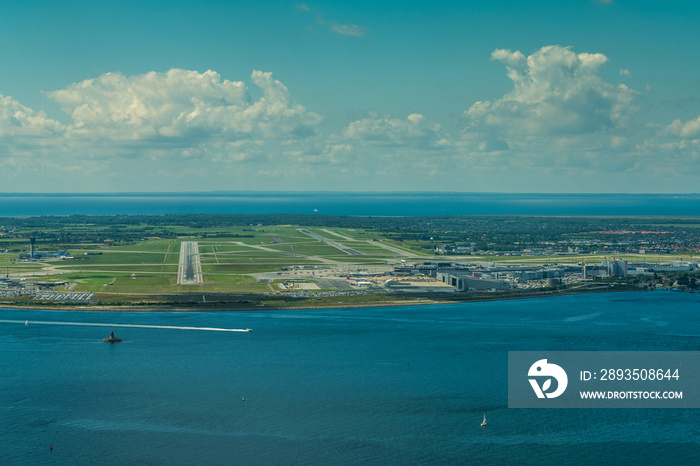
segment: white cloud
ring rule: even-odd
[[[404,120],[388,117],[390,116],[379,117],[375,115],[350,123],[343,131],[343,137],[359,140],[370,143],[389,143],[397,145],[427,145],[436,147],[440,145],[441,141],[439,133],[441,125],[430,122],[422,114],[411,114]]]
[[[63,167],[55,164],[54,160],[61,147],[61,141],[65,134],[65,127],[58,122],[47,117],[44,112],[35,111],[21,104],[12,98],[0,94],[0,170],[3,174],[3,180],[0,189],[7,190],[14,186],[20,186],[14,190],[27,190],[27,180],[41,179],[41,175],[48,173],[57,174],[61,173]]]
[[[344,24],[326,20],[320,14],[316,14],[316,23],[317,24],[329,30],[334,33],[341,35],[357,37],[362,37],[366,35],[368,30],[366,27],[354,24]],[[297,9],[310,14],[315,14],[309,6],[305,4],[297,4]]]
[[[675,120],[669,125],[667,129],[670,133],[685,139],[690,138],[700,138],[700,115],[696,118],[688,121],[684,123],[679,119]]]
[[[631,115],[637,110],[634,103],[639,94],[623,85],[615,85],[605,81],[600,68],[609,61],[604,54],[575,53],[569,47],[547,46],[527,57],[518,51],[496,49],[492,54],[492,59],[500,61],[506,65],[508,76],[513,82],[513,90],[499,99],[492,101],[475,102],[462,116],[464,126],[462,138],[463,151],[490,152],[503,156],[509,153],[525,156],[535,164],[552,162],[552,157],[582,160],[581,154],[591,154],[624,140],[625,127]]]
[[[131,76],[113,72],[47,93],[68,115],[70,123],[62,124],[7,97],[0,96],[0,170],[17,176],[2,188],[20,190],[24,179],[42,180],[46,189],[66,190],[60,184],[68,182],[94,191],[123,189],[122,183],[167,191],[173,179],[191,183],[191,189],[265,189],[260,177],[275,177],[275,187],[344,189],[361,184],[367,188],[401,186],[407,180],[429,182],[425,189],[523,190],[535,189],[527,183],[552,181],[547,190],[586,190],[587,183],[615,183],[618,175],[627,175],[632,190],[639,189],[636,180],[654,180],[662,171],[668,186],[676,186],[673,176],[685,175],[686,186],[694,186],[694,174],[700,171],[700,117],[651,122],[648,112],[636,111],[646,101],[633,89],[605,80],[601,69],[610,61],[602,54],[576,53],[569,47],[549,46],[527,56],[518,51],[495,50],[491,58],[504,64],[514,88],[500,98],[473,103],[459,119],[461,132],[455,137],[419,112],[403,118],[372,113],[358,120],[321,124],[322,118],[295,101],[289,90],[269,72],[253,71],[250,80],[260,91],[252,93],[247,83],[223,79],[216,71],[201,72],[176,69]],[[165,181],[154,188],[149,177],[160,173]]]
[[[506,64],[509,78],[514,82],[514,90],[502,98],[492,102],[478,102],[464,113],[470,125],[501,126],[504,130],[527,134],[550,135],[554,133],[574,134],[601,130],[621,124],[634,110],[631,105],[637,94],[622,84],[618,86],[605,82],[600,73],[600,67],[609,61],[603,54],[574,53],[571,49],[557,46],[548,46],[527,57],[518,51],[496,50],[491,57]]]
[[[351,36],[358,37],[362,37],[366,35],[367,29],[366,27],[353,24],[343,24],[331,22],[324,22],[320,24],[325,24],[334,32],[341,35]]]
[[[72,118],[71,132],[74,136],[97,137],[121,140],[157,140],[179,138],[189,141],[216,138],[231,140],[256,137],[277,138],[297,137],[314,132],[309,128],[319,122],[320,117],[294,102],[287,88],[268,73],[253,71],[252,80],[265,94],[255,102],[251,100],[250,91],[244,83],[224,80],[214,71],[200,72],[176,69],[163,73],[150,72],[146,74],[127,77],[117,73],[110,73],[72,85],[65,89],[46,93],[49,97],[58,102]]]
[[[61,182],[78,183],[81,189],[104,190],[121,190],[120,181],[134,185],[145,179],[147,173],[158,173],[166,159],[170,167],[204,168],[212,179],[225,180],[232,176],[252,187],[254,174],[262,166],[273,165],[291,176],[308,151],[322,153],[317,127],[322,117],[308,110],[294,100],[288,89],[270,73],[254,71],[251,80],[261,91],[261,97],[253,99],[245,83],[223,79],[216,73],[174,69],[166,73],[153,72],[134,76],[111,73],[44,94],[59,103],[71,120],[63,125],[20,104],[11,98],[0,96],[0,170],[19,175],[1,188],[19,190],[27,176],[43,181],[45,189],[59,189]],[[90,174],[111,182],[100,185]]]
[[[44,112],[37,112],[29,108],[22,105],[11,97],[7,97],[0,94],[0,138],[14,137],[19,136],[45,137],[56,136],[64,131],[63,126],[58,122],[48,118]]]
[[[324,151],[325,158],[329,163],[334,164],[343,164],[354,160],[353,147],[351,144],[329,144]]]

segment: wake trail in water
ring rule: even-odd
[[[161,329],[190,330],[210,331],[231,332],[251,332],[251,329],[234,329],[226,328],[204,327],[177,326],[157,325],[135,324],[120,324],[104,323],[82,322],[60,321],[32,321],[10,320],[0,320],[0,323],[17,324],[32,324],[53,325],[76,326],[112,327],[140,328]]]

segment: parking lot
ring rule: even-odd
[[[94,297],[95,293],[89,292],[73,292],[69,293],[49,291],[37,290],[0,290],[0,297],[17,297],[25,295],[29,295],[32,299],[45,300],[75,302],[88,302]]]

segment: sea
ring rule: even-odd
[[[573,295],[547,298],[400,307],[212,312],[90,312],[1,309],[0,315],[0,465],[151,465],[172,464],[211,465],[566,465],[700,464],[700,411],[696,409],[513,409],[507,407],[507,363],[509,351],[697,351],[700,344],[700,294],[661,291]],[[112,344],[100,341],[112,330],[124,341]],[[252,332],[228,332],[215,329],[248,329]],[[485,413],[489,425],[479,426]]]
[[[430,192],[248,192],[166,193],[46,194],[24,194],[0,193],[0,217],[88,215],[149,215],[198,213],[205,214],[308,214],[370,216],[512,215],[665,215],[679,216],[700,215],[700,194],[521,194]]]

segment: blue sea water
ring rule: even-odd
[[[347,465],[352,464],[511,464],[534,465],[587,464],[698,464],[700,460],[700,411],[689,409],[508,409],[507,404],[507,351],[584,350],[696,351],[700,343],[700,295],[668,292],[640,292],[582,295],[540,299],[406,307],[278,311],[176,313],[170,312],[118,313],[6,310],[0,312],[0,464],[251,464]],[[36,321],[161,325],[254,329],[249,333],[143,328],[115,328],[123,343],[101,343],[110,327],[53,325]],[[485,429],[479,426],[484,412],[490,423]]]
[[[311,214],[373,216],[486,215],[674,215],[679,216],[700,215],[700,195],[694,194],[679,195],[643,194],[525,194],[410,192],[396,193],[367,192],[357,193],[330,192],[231,192],[225,193],[151,194],[0,194],[0,217],[55,215],[150,215],[200,213],[207,214]]]

